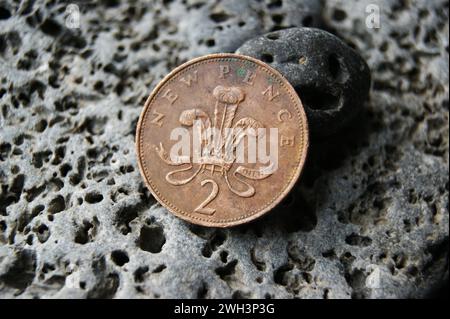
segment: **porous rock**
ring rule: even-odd
[[[38,0],[33,2],[0,2],[0,297],[139,298],[191,297],[210,298],[284,298],[326,298],[417,297],[428,296],[448,278],[448,1],[327,1],[318,16],[323,16],[324,26],[360,53],[372,70],[373,86],[370,99],[363,107],[357,119],[339,134],[311,145],[308,162],[298,185],[285,202],[263,219],[244,226],[223,230],[192,226],[173,216],[156,203],[144,186],[138,170],[134,148],[135,125],[146,97],[162,77],[185,59],[224,49],[197,44],[194,34],[209,21],[215,1],[167,1],[148,4],[123,1],[79,2],[80,29],[66,27],[66,4]],[[304,15],[296,4],[305,2],[281,0],[252,2],[251,8],[239,5],[240,17],[252,16],[251,9],[260,13],[253,16],[261,27],[229,47],[231,52],[249,38],[281,28],[302,26],[302,21],[292,17]],[[366,7],[375,3],[379,6],[381,18],[380,29],[366,28]],[[216,26],[228,23],[217,18]],[[241,34],[237,31],[229,35],[237,38]]]

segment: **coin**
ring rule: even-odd
[[[254,58],[235,54],[211,54],[187,62],[176,68],[159,83],[146,101],[137,126],[136,139],[136,149],[140,171],[147,186],[155,198],[173,214],[192,223],[213,227],[228,227],[248,222],[261,216],[276,206],[290,191],[298,179],[305,162],[308,146],[308,124],[302,104],[294,89],[282,75],[270,66]]]

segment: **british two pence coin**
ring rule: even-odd
[[[136,145],[139,167],[146,184],[155,198],[173,214],[192,223],[213,227],[227,227],[245,223],[258,218],[272,209],[287,195],[298,179],[305,162],[308,146],[308,130],[307,119],[301,102],[294,89],[280,73],[268,65],[254,58],[235,54],[213,54],[191,60],[176,68],[159,83],[146,101],[137,126]]]

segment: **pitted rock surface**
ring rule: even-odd
[[[428,296],[448,278],[448,1],[326,1],[321,9],[312,1],[203,1],[165,1],[146,5],[124,1],[80,2],[80,29],[66,28],[66,4],[38,0],[0,4],[0,296],[23,298],[45,297],[92,298],[219,298],[336,298],[419,297]],[[134,148],[135,125],[146,97],[161,78],[173,68],[188,59],[207,53],[235,50],[250,38],[282,28],[320,25],[332,32],[362,55],[371,69],[373,82],[370,99],[363,106],[358,118],[339,134],[311,145],[308,162],[298,185],[284,203],[266,217],[254,223],[231,229],[209,229],[190,225],[171,215],[150,196],[139,175]],[[367,4],[379,5],[381,17],[380,29],[370,29],[365,26]]]

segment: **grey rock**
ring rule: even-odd
[[[0,297],[29,298],[168,298],[270,297],[277,298],[335,298],[426,297],[448,279],[448,12],[445,1],[411,1],[400,7],[396,1],[327,1],[321,13],[326,26],[359,52],[371,67],[373,83],[370,100],[364,104],[358,118],[338,134],[311,144],[308,163],[298,185],[286,201],[266,217],[248,225],[224,230],[195,227],[175,218],[154,200],[144,186],[138,170],[134,149],[135,125],[146,97],[162,77],[183,60],[222,49],[198,44],[195,33],[210,22],[209,11],[217,3],[206,1],[132,3],[124,1],[80,2],[80,29],[66,28],[66,4],[36,0],[33,5],[0,2],[0,63]],[[252,2],[259,28],[255,34],[245,33],[241,41],[283,27],[303,26],[296,4],[313,2],[283,1]],[[365,27],[366,5],[377,3],[381,11],[380,29],[369,29]],[[238,4],[241,17],[251,16],[254,10]],[[231,19],[217,24],[233,23],[234,38],[242,36]],[[274,25],[273,14],[283,14],[282,24]],[[234,42],[228,48],[233,50],[242,44]],[[215,38],[216,47],[226,42]]]
[[[311,28],[292,28],[269,33],[250,40],[243,44],[236,52],[257,58],[271,65],[283,74],[296,90],[300,97],[306,111],[311,132],[313,136],[326,136],[334,133],[346,125],[359,113],[368,97],[370,85],[370,71],[363,58],[356,52],[335,36],[323,30]]]
[[[321,3],[317,1],[298,1],[294,0],[258,2],[252,1],[231,0],[229,1],[193,2],[188,8],[188,14],[184,14],[186,7],[176,2],[169,10],[179,19],[178,24],[174,29],[179,29],[179,35],[185,39],[187,53],[182,55],[183,59],[215,52],[233,52],[247,40],[265,32],[296,25],[309,26],[320,26]]]

